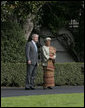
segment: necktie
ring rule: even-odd
[[[37,51],[37,46],[35,42],[36,53]]]

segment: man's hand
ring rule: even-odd
[[[31,64],[31,61],[29,59],[28,64]]]

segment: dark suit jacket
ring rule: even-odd
[[[27,41],[26,48],[26,58],[27,62],[28,60],[32,60],[31,61],[34,66],[37,62],[38,64],[38,51],[37,53],[34,45],[32,41],[28,42]]]

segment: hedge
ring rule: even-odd
[[[18,23],[9,21],[5,22],[2,22],[1,25],[1,61],[4,62],[25,62],[26,60],[25,55],[25,51],[26,41],[24,35],[25,35],[23,30]]]
[[[56,64],[55,65],[55,84],[60,86],[63,85],[84,85],[84,71],[82,71],[82,66],[83,68],[84,63],[58,63]],[[12,86],[23,87],[25,86],[26,72],[26,64],[24,63],[1,63],[1,86]],[[43,83],[43,70],[41,65],[39,65],[37,70],[38,70],[36,74],[35,85],[42,85]]]

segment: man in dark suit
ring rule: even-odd
[[[27,68],[27,72],[26,81],[25,90],[29,90],[30,89],[34,90],[35,89],[34,86],[34,81],[36,73],[37,66],[38,62],[38,51],[36,43],[38,42],[38,34],[33,34],[32,37],[32,41],[28,42],[27,41],[26,48],[26,54]]]

